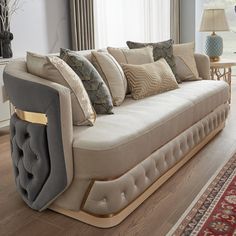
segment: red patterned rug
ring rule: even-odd
[[[175,236],[188,236],[192,235],[207,236],[236,236],[236,153],[217,173],[208,183],[203,189],[183,215],[180,219],[167,235]]]

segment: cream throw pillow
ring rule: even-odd
[[[109,53],[113,56],[120,65],[123,64],[129,64],[138,65],[150,63],[154,62],[153,53],[153,48],[152,46],[142,47],[144,48],[132,49],[118,48],[108,47],[107,49]],[[130,89],[128,85],[127,87],[126,94],[128,94],[130,93]]]
[[[194,56],[194,51],[195,45],[193,41],[192,43],[180,44],[173,45],[173,53],[175,57],[176,62],[176,66],[177,74],[182,81],[186,81],[201,80],[201,78],[199,78],[199,74],[197,68]]]
[[[113,103],[113,105],[117,106],[121,105],[125,98],[127,87],[127,82],[123,71],[121,67],[113,57],[109,53],[105,52],[92,52],[92,62],[95,67],[99,73],[109,89],[112,97]]]
[[[122,67],[126,76],[129,85],[131,90],[131,94],[134,99],[141,99],[153,95],[160,93],[178,88],[178,84],[177,83],[174,75],[170,67],[164,58],[163,58],[155,62],[147,64],[139,65],[135,65],[123,64]]]
[[[59,58],[55,56],[51,56],[49,57],[40,55],[33,53],[27,52],[27,66],[28,72],[34,75],[39,76],[50,81],[57,83],[69,88],[71,91],[71,97],[72,109],[73,121],[74,125],[93,125],[96,118],[96,114],[93,109],[91,104],[87,93],[82,83],[82,82],[78,76],[64,61]]]
[[[149,46],[147,47],[136,49],[132,49],[116,48],[108,47],[107,49],[109,53],[113,56],[120,65],[123,64],[130,64],[139,65],[143,64],[150,63],[154,62],[153,55],[153,47]]]

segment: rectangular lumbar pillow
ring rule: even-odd
[[[151,47],[145,47],[137,49],[132,49],[118,48],[108,47],[107,49],[109,53],[113,56],[120,65],[123,64],[130,64],[139,65],[154,62],[153,57],[153,48]]]
[[[95,121],[96,117],[96,113],[94,111],[90,101],[87,93],[82,83],[80,78],[76,74],[64,61],[59,58],[55,56],[51,56],[49,57],[29,52],[27,52],[27,66],[28,72],[32,74],[48,80],[62,85],[70,89],[71,91],[72,114],[73,118],[73,125],[93,125]]]
[[[121,67],[117,62],[112,55],[106,52],[95,52],[95,51],[91,53],[92,55],[92,62],[95,67],[105,82],[109,89],[112,97],[113,103],[113,105],[117,106],[121,105],[125,98],[127,87],[127,82],[123,71]]]
[[[97,114],[113,114],[112,110],[113,108],[112,98],[108,88],[96,69],[88,59],[81,55],[68,49],[61,49],[60,56],[60,58],[64,60],[75,72],[80,78],[81,79],[90,99],[91,102]]]
[[[178,83],[181,83],[181,81],[177,74],[176,70],[176,66],[175,59],[173,53],[173,45],[174,41],[171,39],[166,41],[153,43],[143,43],[128,41],[126,43],[129,48],[132,49],[136,48],[140,48],[148,46],[152,46],[153,48],[153,53],[154,61],[156,61],[162,58],[164,58],[167,62],[171,68],[175,76]]]
[[[178,84],[177,83],[174,75],[171,69],[164,58],[163,58],[153,63],[138,65],[123,64],[122,67],[128,81],[129,86],[131,90],[131,94],[134,99],[141,99],[153,95],[160,93],[178,88]]]
[[[138,65],[150,63],[154,62],[153,57],[153,49],[151,46],[147,46],[149,47],[145,47],[136,49],[133,49],[117,48],[109,47],[107,48],[108,52],[113,56],[120,65],[123,64],[131,64]],[[128,94],[130,93],[130,89],[128,85],[127,88],[126,93]]]
[[[177,68],[177,73],[181,80],[183,81],[187,81],[200,80],[199,75],[197,68],[195,59],[194,55],[194,51],[195,45],[193,41],[192,43],[180,44],[173,45],[173,52],[175,57]]]

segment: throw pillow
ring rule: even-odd
[[[163,58],[155,62],[147,64],[139,65],[135,65],[123,64],[122,67],[127,78],[129,85],[131,89],[131,94],[134,99],[139,99],[160,93],[174,89],[178,88],[178,85],[175,79],[175,77],[171,69],[164,58]]]
[[[174,41],[171,39],[166,41],[155,43],[141,43],[129,41],[126,42],[128,47],[131,49],[138,48],[140,48],[148,46],[152,46],[153,48],[153,53],[154,61],[156,61],[162,58],[164,58],[167,62],[171,68],[175,76],[178,83],[181,83],[181,81],[177,74],[176,70],[176,66],[175,59],[173,55],[173,45]]]
[[[113,56],[120,65],[123,64],[130,64],[139,65],[154,62],[153,57],[153,48],[151,47],[145,47],[137,49],[132,49],[132,50],[121,48],[116,48],[108,47],[107,49],[109,53]]]
[[[69,88],[71,91],[71,97],[72,111],[73,121],[74,125],[93,125],[96,118],[96,114],[93,109],[91,104],[87,93],[80,79],[76,74],[64,61],[57,57],[53,56],[49,57],[40,55],[33,53],[27,52],[27,66],[28,72],[32,74],[48,80],[62,85]]]
[[[88,59],[81,55],[68,49],[61,49],[60,56],[60,58],[64,60],[75,72],[80,78],[81,79],[90,99],[91,102],[97,114],[113,114],[112,110],[113,108],[112,99],[109,90],[99,74],[92,64]]]
[[[92,55],[92,62],[95,67],[105,82],[109,89],[113,100],[113,104],[117,106],[121,105],[125,98],[127,87],[127,82],[123,71],[119,64],[117,62],[109,53],[105,52],[95,52],[95,51],[91,53]]]
[[[187,43],[185,44],[177,44],[173,46],[173,52],[175,57],[177,68],[177,73],[181,80],[184,81],[200,80],[199,75],[197,68],[196,62],[194,56],[194,50],[195,44],[193,43]]]

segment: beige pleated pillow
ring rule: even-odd
[[[64,61],[59,58],[55,56],[50,56],[50,57],[28,52],[27,55],[27,66],[28,72],[32,74],[62,85],[69,88],[71,91],[71,95],[72,111],[73,121],[74,125],[93,125],[96,119],[96,115],[91,104],[87,93],[82,83],[82,82],[78,76]]]
[[[186,81],[201,80],[201,78],[199,78],[199,74],[198,72],[196,63],[194,55],[194,51],[195,45],[193,41],[192,43],[180,44],[173,45],[173,53],[175,57],[176,65],[176,71],[178,76],[182,81]]]
[[[99,73],[109,89],[112,97],[113,103],[113,105],[117,106],[121,105],[125,98],[127,87],[127,82],[123,71],[121,67],[114,58],[113,56],[106,52],[92,52],[92,59],[91,59],[93,64]]]
[[[154,62],[153,55],[153,47],[149,46],[145,47],[136,49],[132,49],[116,48],[108,47],[107,49],[109,53],[113,56],[120,65],[123,64],[130,64],[139,65],[143,64],[150,63]]]
[[[138,65],[123,64],[122,67],[126,76],[131,92],[133,99],[141,99],[153,95],[161,93],[178,88],[178,84],[177,83],[174,75],[170,67],[164,58],[163,58],[153,63]]]

